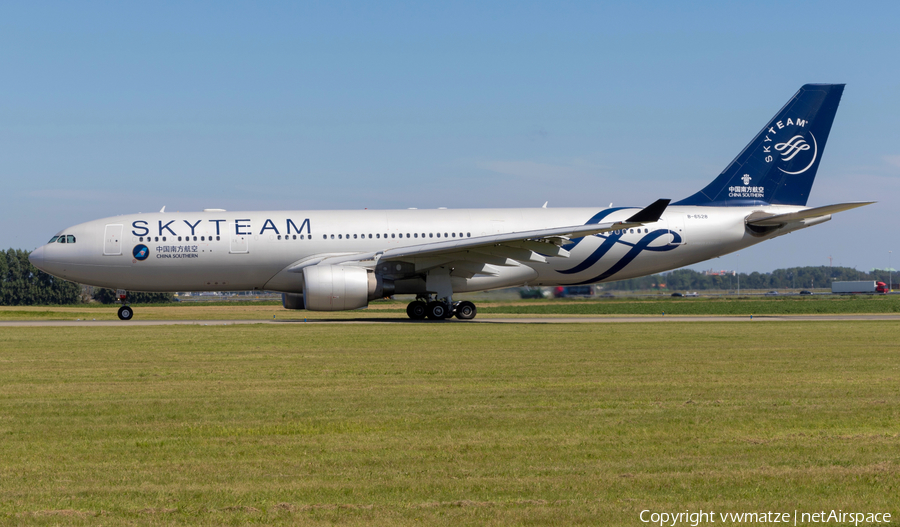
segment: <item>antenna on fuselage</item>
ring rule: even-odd
[[[165,208],[167,207],[163,206],[159,212],[162,213],[166,212],[165,211]]]

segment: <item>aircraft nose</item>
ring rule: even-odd
[[[44,257],[43,253],[45,248],[42,246],[37,248],[29,254],[29,260],[31,264],[40,269],[42,268],[43,264]]]

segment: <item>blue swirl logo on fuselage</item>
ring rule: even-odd
[[[149,250],[147,246],[141,244],[134,247],[133,250],[133,256],[136,260],[141,261],[145,260],[149,255]]]
[[[563,274],[574,274],[587,270],[595,264],[617,244],[622,244],[631,248],[627,253],[604,272],[594,277],[567,285],[577,285],[594,283],[611,277],[623,269],[637,257],[643,251],[665,252],[677,248],[682,241],[681,236],[676,232],[665,229],[657,229],[644,235],[636,242],[630,242],[620,239],[626,234],[626,230],[613,231],[606,234],[598,234],[593,236],[604,239],[603,243],[579,264],[571,268],[556,272]],[[586,224],[597,223],[611,213],[624,208],[617,208],[604,210],[591,218]],[[667,245],[650,247],[650,244],[660,237],[669,234],[673,235],[673,240]],[[585,238],[578,238],[563,247],[570,251]]]

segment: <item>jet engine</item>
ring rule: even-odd
[[[384,279],[372,270],[361,267],[334,265],[309,266],[303,270],[304,280],[304,289],[303,298],[306,309],[316,311],[329,311],[348,310],[366,307],[369,301],[394,294],[394,281]]]
[[[289,293],[282,293],[282,300],[284,308],[290,310],[300,310],[305,309],[304,297],[303,294]]]

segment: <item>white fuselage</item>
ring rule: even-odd
[[[33,260],[40,269],[65,279],[96,286],[147,292],[267,290],[293,293],[302,291],[302,276],[287,269],[312,255],[375,252],[400,247],[498,234],[610,221],[623,221],[640,209],[558,208],[521,209],[309,211],[236,212],[167,212],[119,216],[88,222],[60,231],[60,235],[75,236],[75,243],[49,243],[35,251]],[[571,256],[547,258],[546,263],[527,262],[505,267],[493,276],[477,275],[453,281],[453,291],[473,291],[520,285],[562,285],[620,280],[682,267],[732,252],[811,224],[797,221],[760,236],[745,229],[745,217],[756,211],[778,214],[806,209],[799,206],[719,207],[700,206],[670,206],[658,222],[624,232],[611,232],[584,238],[565,245]],[[136,255],[139,246],[145,246],[147,255]]]

